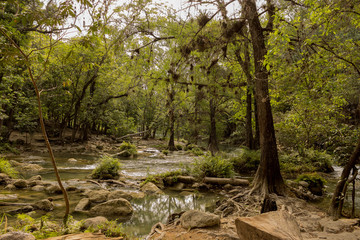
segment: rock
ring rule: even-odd
[[[9,183],[10,177],[6,174],[4,173],[0,173],[0,185],[6,185]]]
[[[159,179],[155,184],[159,189],[164,189],[165,187],[163,179]]]
[[[46,192],[50,193],[51,194],[62,194],[62,192],[61,188],[57,185],[52,185],[46,188]]]
[[[38,172],[43,170],[43,167],[37,164],[23,163],[18,162],[13,160],[11,160],[10,163],[21,172]]]
[[[23,188],[26,188],[27,186],[28,185],[26,180],[22,179],[19,179],[15,180],[13,184],[16,188],[21,188],[19,189]]]
[[[97,217],[85,219],[81,227],[81,229],[88,229],[90,227],[97,227],[98,225],[102,225],[106,223],[107,222],[109,221],[104,217],[102,216],[97,216]]]
[[[16,194],[0,194],[0,200],[16,200],[18,199],[18,195]]]
[[[308,183],[305,181],[299,181],[299,185],[304,186],[302,187],[308,188],[309,187],[309,183]]]
[[[145,193],[141,192],[128,192],[129,196],[130,194],[132,198],[135,199],[141,199],[145,197],[146,196]]]
[[[103,190],[93,190],[88,192],[87,195],[92,203],[99,203],[106,202],[107,198],[109,194],[109,191],[105,190],[101,189]]]
[[[76,162],[78,161],[74,158],[69,158],[68,161],[71,162]]]
[[[33,186],[31,189],[32,191],[36,191],[40,192],[45,190],[45,187],[41,185],[35,185],[37,186]]]
[[[5,186],[5,189],[8,190],[15,190],[16,188],[13,184],[9,184]]]
[[[76,191],[79,189],[75,186],[67,186],[66,189],[68,191]]]
[[[133,197],[129,194],[120,190],[118,190],[111,192],[108,196],[108,200],[119,199],[119,198],[123,198],[129,201],[132,200]]]
[[[47,199],[42,200],[38,201],[32,205],[35,209],[37,209],[42,210],[47,212],[50,211],[54,210],[54,204],[50,201]]]
[[[30,182],[31,181],[41,181],[42,179],[43,178],[39,175],[34,175],[36,176],[33,176],[27,180]]]
[[[0,240],[35,240],[36,238],[32,235],[28,233],[20,232],[10,232],[5,234],[4,234],[0,236]]]
[[[301,235],[299,226],[294,217],[285,211],[274,211],[251,217],[241,217],[236,219],[235,222],[236,227],[239,238],[243,240],[251,240],[255,239],[270,240],[301,240],[303,239]]]
[[[147,183],[140,188],[140,190],[148,194],[154,194],[152,193],[159,194],[164,194],[164,192],[157,187],[154,183],[150,182]]]
[[[173,190],[182,191],[185,186],[185,184],[181,182],[179,182],[175,184],[172,188]]]
[[[90,209],[90,214],[94,216],[117,217],[126,216],[133,214],[133,209],[130,203],[125,199],[113,199],[115,200],[110,200],[104,203],[99,204]]]
[[[354,226],[359,225],[359,220],[357,219],[340,219],[336,221],[334,221],[330,218],[324,218],[319,221],[319,222],[321,226],[325,232],[330,233],[337,234],[345,231],[350,232],[354,230]]]
[[[233,188],[234,187],[230,184],[226,184],[226,186],[225,184],[223,188],[228,191],[232,190]]]
[[[125,238],[121,237],[106,237],[104,234],[100,233],[76,233],[74,234],[70,234],[62,236],[48,238],[45,240],[121,240]]]
[[[89,210],[91,206],[91,203],[89,198],[84,198],[80,200],[78,204],[77,204],[75,208],[75,212],[81,212]]]
[[[187,211],[181,215],[180,220],[180,222],[182,227],[187,229],[192,228],[198,228],[215,226],[220,225],[220,217],[217,215],[210,213],[200,211],[196,210],[189,210],[191,211]]]
[[[180,192],[181,197],[182,196],[186,196],[194,194],[192,193],[194,192],[187,191],[184,191]]]
[[[192,188],[197,188],[195,189],[206,191],[212,188],[210,187],[212,186],[207,185],[209,184],[201,183],[194,183],[192,186]]]
[[[28,206],[24,206],[20,208],[13,210],[7,211],[7,213],[12,215],[24,213],[28,213],[34,211],[34,207],[29,205]]]

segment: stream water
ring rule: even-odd
[[[166,222],[167,217],[173,213],[191,209],[195,209],[211,211],[221,196],[209,193],[203,194],[198,193],[185,196],[181,196],[179,192],[167,191],[165,195],[148,196],[143,199],[135,199],[130,202],[134,209],[134,213],[130,219],[126,219],[123,223],[126,232],[130,235],[140,237],[148,234],[152,226],[158,222]],[[139,178],[145,177],[149,174],[159,173],[179,169],[181,165],[187,165],[193,163],[193,157],[187,155],[181,151],[172,153],[164,159],[157,157],[159,152],[154,149],[146,149],[149,154],[133,159],[126,159],[121,160],[122,166],[122,173],[128,176]],[[101,156],[89,155],[60,154],[56,156],[56,160],[61,177],[65,184],[86,186],[86,179],[95,167],[98,160]],[[45,169],[39,173],[45,181],[55,181],[55,177],[53,172],[51,163],[47,155],[38,155],[36,156],[15,156],[10,159],[21,162],[32,163],[41,165]],[[28,190],[22,190],[8,191],[0,188],[0,202],[2,200],[1,195],[13,195],[17,197],[16,202],[23,203],[21,202],[32,203],[50,196],[44,192],[36,192]],[[51,196],[55,205],[55,210],[49,213],[50,219],[62,220],[64,205],[62,195]],[[76,205],[83,196],[78,193],[72,192],[68,192],[70,201],[70,208],[72,212]],[[71,213],[76,220],[80,220],[89,217],[81,214]],[[0,207],[0,212],[11,210],[11,207]],[[34,213],[33,217],[39,217],[44,213],[39,211]],[[24,178],[28,178],[35,174],[27,174]],[[131,191],[136,191],[128,188],[120,190]],[[72,179],[82,179],[80,182]]]

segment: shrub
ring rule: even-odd
[[[18,171],[16,171],[8,161],[4,158],[0,157],[0,172],[3,173],[4,173],[13,178],[19,177],[18,176]]]
[[[164,155],[168,155],[169,151],[170,150],[165,149],[161,151]]]
[[[136,156],[137,154],[136,146],[135,145],[130,143],[131,142],[125,142],[125,141],[120,145],[119,150],[122,152],[126,152],[130,155],[128,156]]]
[[[90,227],[84,232],[99,232],[103,234],[107,237],[123,237],[127,240],[126,236],[124,228],[123,228],[121,223],[119,224],[114,220],[112,221],[107,221],[106,223],[99,225],[95,227]]]
[[[188,174],[184,171],[180,169],[177,170],[171,171],[170,171],[158,174],[156,174],[148,175],[144,181],[140,184],[141,186],[149,182],[158,183],[165,178],[170,177],[172,177],[172,183],[177,182],[177,176],[183,175],[187,175]]]
[[[183,149],[182,145],[178,144],[175,145],[176,150],[179,150],[177,151],[183,150]]]
[[[234,157],[231,157],[230,160],[234,166],[234,170],[239,173],[247,173],[256,171],[260,162],[260,158],[261,154],[260,151],[256,150],[252,150],[245,148],[240,150],[241,151],[239,155]]]
[[[8,143],[0,143],[0,153],[9,153],[20,154],[20,152],[14,147],[10,144]]]
[[[206,156],[199,159],[197,159],[194,164],[193,171],[194,175],[200,177],[217,177],[221,178],[228,177],[232,177],[234,172],[233,171],[233,166],[231,162],[227,159],[222,158],[218,156]]]
[[[119,161],[116,159],[108,156],[104,156],[103,158],[102,156],[100,163],[93,171],[91,177],[95,179],[113,179],[119,176],[119,170],[121,169],[121,165]]]
[[[303,174],[299,176],[298,177],[295,181],[297,182],[304,181],[308,183],[309,185],[309,187],[308,187],[311,192],[316,195],[322,195],[323,193],[324,185],[326,184],[326,180],[322,177],[316,173],[311,173],[313,174]]]
[[[190,150],[187,150],[187,152],[195,156],[202,156],[204,155],[204,151],[200,148],[199,147],[195,147]]]
[[[323,172],[328,173],[333,171],[332,164],[332,156],[328,154],[324,151],[320,151],[312,149],[305,149],[300,153],[296,152],[292,152],[288,154],[284,154],[280,156],[280,165],[282,170],[287,173],[292,173],[292,174],[296,173],[311,172]]]

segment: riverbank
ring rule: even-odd
[[[189,202],[194,203],[186,206],[182,205],[177,208],[168,208],[165,215],[161,217],[164,227],[151,229],[151,225],[146,232],[139,235],[145,236],[150,233],[149,239],[238,239],[234,220],[239,217],[249,217],[259,215],[262,199],[256,195],[250,196],[244,193],[250,189],[242,186],[232,187],[222,185],[209,190],[224,197],[228,201],[222,202],[215,198],[210,206],[206,200],[203,205],[193,200],[210,198],[196,189],[185,197],[179,194],[183,191],[173,192],[173,196],[168,192],[163,195],[154,195],[146,200],[147,208],[143,215],[143,219],[149,218],[150,215],[158,215],[163,207],[175,202],[178,206],[180,202]],[[277,197],[278,209],[282,209],[294,216],[301,232],[303,239],[360,239],[358,220],[341,220],[334,222],[328,217],[324,211],[305,201],[290,196],[288,197]],[[139,151],[145,152],[143,156],[130,160],[124,160],[129,167],[124,177],[129,179],[123,179],[126,186],[124,190],[129,190],[131,183],[136,185],[132,188],[139,188],[140,179],[150,172],[155,172],[172,170],[176,162],[183,161],[186,165],[191,163],[192,157],[183,152],[162,156],[155,146],[163,146],[165,142],[158,140],[142,140],[137,138],[135,142]],[[120,143],[110,138],[98,136],[85,143],[57,144],[53,145],[55,154],[64,154],[68,156],[63,159],[67,166],[80,166],[87,161],[94,163],[95,159],[82,162],[81,158],[70,160],[69,156],[80,155],[87,155],[96,156],[115,153]],[[166,224],[167,216],[187,210],[200,205],[204,207],[197,208],[203,211],[212,211],[217,208],[217,214],[221,216],[220,225],[216,227],[187,229],[181,226],[178,221]],[[46,149],[41,139],[34,137],[35,144],[25,145],[19,149],[23,155],[33,156],[38,155],[46,155]],[[83,191],[78,192],[74,191],[70,194],[78,197],[71,207],[76,208],[76,203],[81,200]],[[130,223],[128,230],[134,227],[144,228],[144,222],[139,221]],[[132,205],[137,213],[145,203],[133,201]],[[55,208],[63,207],[61,201],[61,197],[55,197]],[[18,191],[26,191],[23,197],[34,194],[27,190],[15,190]],[[113,187],[105,186],[105,188],[111,191],[120,190]],[[92,183],[85,183],[100,189],[104,186],[98,186]],[[141,171],[133,172],[129,169],[141,169]],[[72,185],[81,186],[78,182]],[[131,161],[135,165],[128,165]],[[147,149],[156,149],[147,152]],[[86,170],[90,172],[91,168]],[[63,168],[62,170],[69,171]]]

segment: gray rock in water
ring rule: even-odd
[[[200,211],[196,210],[189,210],[191,211],[186,211],[180,218],[180,222],[182,227],[187,229],[190,228],[199,228],[215,226],[220,225],[220,217],[217,215],[210,213]]]
[[[4,234],[0,236],[0,240],[35,240],[36,238],[32,235],[28,233],[20,232],[10,232],[5,234]]]
[[[51,194],[62,194],[61,188],[57,185],[52,185],[46,188],[46,192],[50,193]]]
[[[28,184],[27,185],[27,181],[23,179],[18,179],[14,181],[13,185],[17,188],[26,188]]]
[[[129,194],[120,190],[118,190],[111,192],[108,196],[108,200],[119,199],[119,198],[123,198],[129,201],[133,199],[133,197]]]
[[[32,191],[36,191],[40,192],[45,190],[45,187],[41,185],[36,185],[31,188]]]
[[[6,185],[9,183],[10,177],[6,174],[4,173],[0,173],[0,185]]]
[[[81,229],[88,229],[90,227],[96,227],[96,226],[105,224],[105,223],[109,221],[104,217],[102,216],[97,216],[97,217],[85,219],[81,227]]]
[[[92,190],[87,193],[87,195],[92,203],[99,203],[106,202],[107,200],[107,198],[110,192],[106,190]]]
[[[32,177],[27,180],[29,181],[41,181],[42,179],[43,178],[39,175],[34,175],[36,176],[32,176]]]
[[[16,188],[13,184],[9,184],[7,185],[6,185],[5,189],[10,190],[15,190]]]
[[[274,211],[251,217],[241,217],[236,219],[235,222],[236,227],[239,238],[243,240],[252,240],[256,239],[269,240],[301,240],[303,239],[301,235],[299,226],[294,217],[285,211]]]
[[[132,198],[135,199],[141,199],[145,197],[146,196],[145,193],[141,192],[128,192],[129,196],[130,194]]]
[[[130,203],[125,199],[113,199],[115,200],[110,200],[104,203],[99,204],[90,209],[90,214],[94,216],[116,217],[127,216],[133,214],[133,209]]]
[[[176,183],[172,188],[172,189],[179,191],[182,191],[185,186],[185,184],[181,182]]]
[[[164,194],[164,192],[157,187],[154,183],[150,182],[147,183],[140,188],[140,190],[148,194],[154,194],[152,193],[159,194]]]
[[[54,210],[54,204],[50,201],[47,199],[42,200],[38,201],[32,205],[35,209],[43,210],[44,211],[48,211],[46,212]]]
[[[80,200],[78,204],[77,204],[75,208],[75,212],[81,212],[89,210],[91,206],[91,203],[89,198],[84,198]]]

